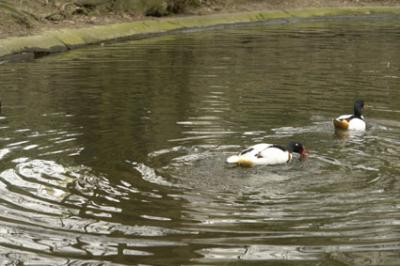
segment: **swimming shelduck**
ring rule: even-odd
[[[333,120],[334,125],[336,129],[354,130],[361,131],[365,131],[366,129],[366,125],[363,115],[362,117],[362,112],[364,105],[364,101],[360,100],[357,100],[354,105],[354,113],[351,115],[342,115]]]
[[[279,145],[271,144],[261,143],[250,147],[244,150],[237,155],[234,155],[227,158],[226,162],[229,164],[235,164],[239,166],[247,167],[251,167],[257,165],[270,165],[281,164],[290,162],[294,158],[292,153],[296,153],[300,154],[301,158],[305,158],[307,156],[307,152],[301,143],[297,142],[289,142],[287,149]]]

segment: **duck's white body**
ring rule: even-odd
[[[365,131],[366,129],[366,123],[363,116],[362,115],[359,119],[358,117],[354,117],[354,115],[341,115],[334,120],[334,124],[336,128],[343,129],[359,131]]]
[[[237,155],[234,155],[227,158],[226,162],[230,164],[234,164],[246,167],[249,167],[257,165],[272,165],[285,163],[289,162],[292,158],[292,153],[278,146],[272,144],[260,143],[262,144],[257,144],[250,147],[244,150]]]
[[[354,110],[352,115],[342,115],[333,120],[334,125],[336,129],[341,129],[355,131],[365,131],[366,129],[366,124],[363,116],[362,115],[362,111],[364,107],[364,101],[362,100],[356,100],[354,104]]]

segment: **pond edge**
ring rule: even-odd
[[[400,7],[354,7],[332,8],[321,8],[290,10],[272,11],[257,11],[237,13],[200,16],[178,17],[155,19],[150,19],[131,22],[97,26],[75,29],[68,28],[64,29],[47,31],[37,35],[21,37],[13,37],[0,39],[0,64],[11,61],[17,61],[23,59],[33,59],[55,53],[63,52],[85,46],[115,41],[120,41],[147,38],[173,32],[180,32],[230,26],[247,23],[283,21],[286,22],[295,22],[303,19],[348,16],[355,16],[400,15]]]

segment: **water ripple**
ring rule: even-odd
[[[316,20],[230,29],[166,36],[151,39],[92,47],[28,62],[1,65],[0,87],[3,105],[0,124],[0,264],[21,265],[218,265],[222,264],[295,265],[398,265],[400,232],[399,171],[397,160],[400,152],[399,91],[398,22],[370,17],[365,22],[355,18],[327,21]],[[225,165],[227,157],[252,144],[263,142],[285,145],[292,140],[303,142],[310,154],[309,159],[276,166],[262,166],[247,169]],[[334,132],[332,118],[352,111],[353,101],[359,98],[366,100],[365,116],[368,124],[366,133]]]

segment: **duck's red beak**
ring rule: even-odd
[[[301,155],[301,159],[307,159],[307,158],[309,154],[307,150],[303,148],[303,149],[300,154]]]

